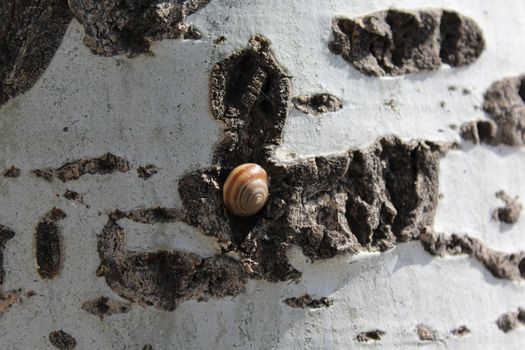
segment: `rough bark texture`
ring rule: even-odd
[[[210,105],[214,116],[225,124],[224,136],[216,149],[212,167],[191,173],[180,180],[179,189],[184,206],[183,210],[164,208],[140,209],[128,212],[117,211],[109,216],[109,221],[99,239],[99,252],[102,262],[98,272],[119,295],[136,302],[170,310],[176,307],[181,300],[214,296],[234,295],[242,292],[247,277],[278,281],[297,279],[301,274],[289,264],[286,252],[291,243],[301,246],[305,254],[314,259],[332,257],[339,254],[373,250],[384,251],[397,243],[419,238],[420,230],[432,224],[438,197],[438,160],[447,147],[424,141],[404,142],[394,137],[383,138],[367,149],[351,151],[343,154],[308,159],[284,165],[273,158],[273,151],[280,141],[289,103],[290,83],[285,72],[274,59],[267,39],[256,35],[250,39],[248,48],[235,53],[216,64],[211,74]],[[203,259],[193,254],[174,252],[137,253],[127,251],[123,245],[125,233],[117,222],[124,218],[143,223],[183,221],[202,229],[204,233],[219,239],[225,252],[234,253],[240,260],[234,260],[225,256]],[[271,179],[271,195],[267,206],[258,214],[245,218],[229,214],[222,201],[222,186],[228,173],[238,164],[254,162],[264,166]],[[169,273],[180,277],[176,283],[168,277]],[[221,284],[214,280],[221,275]]]
[[[150,178],[158,172],[160,170],[155,166],[150,164],[145,166],[141,166],[137,169],[137,173],[140,179],[146,180]]]
[[[462,337],[467,336],[471,333],[470,329],[466,326],[464,325],[462,325],[457,328],[456,328],[451,331],[451,334],[458,337]]]
[[[74,337],[73,337],[67,333],[62,330],[58,330],[60,331],[54,331],[49,334],[49,340],[52,345],[58,349],[63,350],[72,350],[76,348],[77,343]]]
[[[13,165],[7,169],[2,172],[3,176],[7,178],[17,178],[19,177],[21,173],[20,169],[17,168]]]
[[[499,329],[504,332],[507,333],[521,326],[525,326],[525,309],[521,308],[518,308],[517,311],[510,311],[502,315],[497,319],[496,323]]]
[[[432,223],[437,197],[439,159],[445,147],[425,141],[404,142],[394,137],[383,138],[367,149],[351,151],[343,154],[307,159],[292,164],[282,164],[273,158],[272,150],[280,143],[282,128],[286,117],[290,83],[285,71],[275,62],[266,39],[256,35],[250,40],[249,47],[217,63],[212,72],[211,85],[211,106],[214,116],[226,124],[225,134],[215,153],[214,166],[189,175],[182,179],[179,188],[189,222],[201,228],[206,233],[228,243],[228,249],[238,252],[251,261],[254,276],[275,281],[298,277],[298,272],[289,265],[285,254],[288,246],[293,243],[301,246],[305,254],[313,258],[327,258],[344,253],[355,253],[365,250],[387,250],[400,241],[407,241],[418,237],[420,229]],[[222,202],[221,188],[227,175],[237,165],[250,162],[258,163],[265,168],[270,178],[271,195],[267,205],[260,213],[248,218],[237,217],[228,213]]]
[[[31,171],[35,176],[43,178],[51,182],[55,177],[64,182],[75,180],[87,174],[98,174],[102,175],[111,174],[115,172],[125,172],[129,171],[129,162],[122,158],[109,153],[99,157],[93,158],[82,159],[69,162],[56,169],[38,169]]]
[[[128,313],[131,309],[131,303],[120,302],[107,297],[101,296],[100,297],[87,301],[82,304],[82,309],[87,312],[98,316],[102,321],[105,316],[110,316],[116,314]]]
[[[379,342],[385,334],[385,332],[380,330],[370,330],[372,331],[367,331],[359,333],[356,337],[356,340],[361,343],[375,342]]]
[[[111,290],[130,302],[120,302],[103,296],[83,302],[82,309],[101,318],[128,312],[133,303],[170,311],[185,301],[234,296],[244,292],[248,279],[260,279],[272,282],[297,280],[302,274],[292,266],[287,255],[290,246],[298,245],[311,260],[332,258],[336,255],[386,251],[401,242],[419,239],[430,253],[438,256],[465,254],[479,260],[495,277],[513,280],[525,279],[525,253],[506,254],[487,248],[480,240],[467,236],[437,234],[431,230],[438,200],[439,162],[450,146],[423,140],[409,141],[392,136],[381,137],[364,148],[333,154],[289,161],[279,160],[274,151],[281,145],[283,129],[289,109],[294,107],[313,116],[342,109],[342,100],[326,92],[292,99],[291,76],[276,60],[265,37],[254,34],[246,47],[221,60],[213,66],[210,79],[210,106],[213,117],[225,126],[210,167],[187,173],[180,181],[179,191],[183,206],[179,209],[158,207],[108,212],[107,224],[97,238],[100,261],[97,275],[104,278]],[[481,54],[484,44],[480,29],[473,21],[452,11],[432,10],[405,11],[387,10],[354,20],[339,18],[334,21],[334,40],[330,47],[366,75],[397,75],[438,69],[442,63],[458,66],[470,64]],[[110,1],[70,0],[73,11],[86,30],[85,42],[95,54],[109,56],[123,53],[131,57],[149,51],[150,41],[166,38],[199,38],[198,32],[184,23],[188,15],[206,6],[209,1]],[[8,54],[0,53],[1,63],[9,62],[0,69],[0,103],[29,87],[38,77],[52,56],[47,50],[57,49],[48,40],[58,40],[70,14],[65,3],[44,2],[51,16],[37,17],[40,2],[21,6],[30,25],[17,23],[19,1],[0,14],[0,19],[9,17],[10,21],[0,23],[0,44],[16,48]],[[492,119],[465,125],[465,135],[490,144],[523,145],[523,112],[525,85],[521,77],[500,81],[485,93],[484,109]],[[146,224],[188,223],[220,242],[222,253],[208,258],[178,250],[137,251],[126,248],[125,220]],[[235,166],[252,161],[263,166],[270,176],[270,200],[262,211],[249,218],[236,217],[226,210],[222,197],[224,180]],[[61,237],[57,222],[66,215],[60,209],[52,209],[36,226],[36,257],[39,274],[45,279],[57,276],[62,264]],[[33,173],[48,180],[73,181],[87,174],[103,175],[130,171],[130,163],[125,159],[108,153],[101,157],[87,156],[54,169],[36,169]],[[1,262],[6,241],[15,234],[0,225],[0,314],[20,300],[20,291],[1,292],[4,273]],[[328,308],[333,299],[297,293],[298,297],[284,299],[287,305],[294,308]],[[517,222],[522,205],[502,194],[506,206],[495,211],[499,220],[510,223]],[[408,329],[411,337],[420,341],[443,341],[431,326],[410,324]],[[524,311],[520,309],[503,315],[497,322],[499,328],[506,332],[525,322]],[[62,330],[49,334],[50,343],[61,349],[75,348],[76,340]],[[385,331],[373,329],[356,335],[357,343],[381,341]],[[82,194],[64,188],[62,184],[39,182],[38,186],[57,186],[65,199],[82,202]],[[137,168],[138,177],[145,180],[158,172],[154,164]],[[459,338],[471,332],[465,325],[450,331]],[[21,171],[14,166],[3,173],[5,177],[18,177]],[[39,44],[41,31],[57,28]],[[20,44],[9,35],[25,35]],[[134,345],[141,347],[152,339],[142,339]],[[86,215],[92,225],[97,212]],[[32,50],[44,46],[44,54]],[[395,110],[395,99],[387,105]],[[63,17],[56,17],[55,5]],[[4,180],[17,185],[20,180]]]
[[[124,54],[132,57],[149,51],[150,41],[165,39],[175,39],[179,38],[192,39],[200,39],[200,33],[193,27],[184,24],[186,17],[207,5],[212,0],[171,0],[167,1],[153,0],[135,0],[129,1],[101,0],[70,0],[69,2],[75,18],[84,26],[86,34],[84,42],[96,55],[111,56],[119,54]]]
[[[518,197],[514,198],[511,197],[503,191],[499,191],[496,193],[496,197],[502,200],[505,204],[505,206],[496,209],[493,214],[493,219],[509,224],[513,224],[517,222],[520,216],[523,207]]]
[[[508,254],[496,251],[487,247],[478,239],[467,236],[460,236],[453,234],[450,236],[443,234],[436,233],[427,229],[421,235],[421,240],[425,249],[432,254],[441,256],[450,255],[468,255],[480,261],[495,277],[513,280],[519,280],[525,277],[525,252],[514,253]]]
[[[35,258],[37,271],[40,276],[45,279],[52,279],[58,275],[63,265],[63,258],[62,235],[56,222],[66,217],[66,214],[60,209],[54,208],[47,213],[37,225],[35,232]]]
[[[289,306],[293,308],[311,308],[316,309],[329,307],[333,305],[333,301],[330,298],[324,297],[318,299],[314,299],[310,294],[304,294],[299,297],[294,297],[285,299],[284,302]]]
[[[225,255],[221,255],[204,259],[195,254],[177,251],[136,252],[125,249],[125,233],[122,227],[118,225],[118,221],[124,217],[121,213],[114,213],[109,215],[109,220],[104,229],[98,238],[98,250],[101,262],[96,274],[105,278],[109,286],[119,295],[133,302],[143,305],[151,305],[164,310],[174,310],[182,301],[191,299],[204,300],[213,297],[215,298],[240,294],[244,291],[247,276],[241,264],[235,260]]]
[[[486,248],[478,240],[453,236],[451,240],[430,233],[438,199],[439,160],[448,147],[425,141],[402,141],[394,137],[384,137],[366,149],[286,163],[279,162],[273,156],[274,149],[279,145],[289,103],[290,83],[285,70],[275,61],[268,40],[260,35],[250,38],[248,48],[235,53],[216,64],[211,73],[210,105],[214,116],[225,124],[224,136],[216,149],[212,167],[191,173],[181,179],[179,187],[184,209],[154,208],[112,213],[99,241],[99,251],[102,261],[99,273],[118,294],[133,301],[171,310],[182,300],[212,296],[234,295],[243,291],[243,282],[247,277],[278,281],[299,279],[301,273],[290,265],[286,253],[291,244],[299,245],[311,259],[324,259],[340,254],[388,250],[398,243],[420,238],[420,232],[424,232],[423,243],[432,254],[469,254],[478,259],[498,278],[521,279],[522,254],[502,254]],[[226,253],[234,253],[236,260],[222,256],[204,259],[188,253],[176,252],[135,253],[126,251],[123,245],[125,233],[117,222],[124,218],[145,224],[183,221],[200,228],[206,234],[218,239]],[[222,199],[222,186],[229,172],[238,165],[252,162],[262,165],[270,177],[271,195],[265,209],[250,217],[239,217],[227,212]],[[164,285],[165,270],[181,277],[177,284]],[[209,281],[213,274],[223,275],[223,283],[216,285]],[[137,259],[144,268],[136,270]]]
[[[328,93],[319,93],[312,95],[298,96],[292,99],[292,102],[295,108],[306,114],[311,114],[315,116],[325,113],[338,111],[338,110],[342,109],[342,101],[337,97]]]
[[[483,108],[491,120],[484,121],[476,121],[465,123],[460,130],[463,138],[477,144],[481,142],[491,145],[496,145],[503,144],[511,146],[521,146],[525,144],[525,76],[506,78],[492,84],[489,89],[485,92]]]
[[[0,106],[9,99],[28,90],[37,80],[47,67],[62,40],[64,34],[72,15],[65,0],[13,0],[0,2]]]
[[[4,260],[3,252],[6,246],[7,242],[15,236],[15,233],[10,229],[1,225],[0,226],[0,291],[4,281],[5,273],[3,266]]]
[[[334,40],[330,42],[329,47],[332,52],[341,56],[355,68],[365,74],[374,76],[395,75],[437,70],[443,63],[453,66],[463,66],[471,63],[479,57],[485,46],[482,31],[474,21],[456,12],[438,9],[401,10],[391,9],[352,19],[341,17],[337,17],[333,19],[332,25]]]
[[[18,303],[20,299],[21,290],[15,290],[4,292],[3,289],[3,285],[5,276],[4,263],[4,250],[6,246],[7,242],[15,236],[15,232],[8,228],[4,226],[0,225],[0,318],[3,313],[7,312],[12,305]]]
[[[166,39],[198,39],[202,36],[198,30],[184,23],[186,17],[206,6],[212,0],[172,0],[168,1],[148,0],[117,1],[111,0],[25,0],[3,1],[0,5],[0,105],[31,88],[47,67],[62,40],[67,27],[73,16],[84,25],[86,36],[84,42],[94,53],[106,56],[124,54],[130,57],[149,52],[150,41]]]

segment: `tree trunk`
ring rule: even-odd
[[[317,0],[278,1],[188,0],[183,1],[49,0],[7,0],[0,7],[0,170],[0,303],[1,349],[328,349],[391,348],[520,349],[525,342],[525,219],[520,218],[525,190],[525,62],[522,54],[525,50],[525,4],[517,0],[499,4],[479,0],[449,1],[445,8],[417,7],[418,2]]]

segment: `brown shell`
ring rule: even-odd
[[[246,163],[237,167],[230,173],[225,182],[223,188],[223,200],[228,210],[232,213],[239,216],[251,216],[258,212],[266,204],[268,197],[268,187],[269,183],[266,171],[258,165],[253,163]]]

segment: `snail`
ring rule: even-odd
[[[223,198],[226,208],[232,213],[239,216],[251,216],[258,212],[266,204],[268,197],[268,187],[269,181],[266,171],[259,165],[252,163],[246,163],[235,168],[228,176],[223,187]]]

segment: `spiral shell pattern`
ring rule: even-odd
[[[232,213],[239,216],[250,216],[258,212],[266,204],[268,197],[268,187],[269,183],[266,171],[259,165],[252,163],[246,163],[237,167],[231,172],[227,178],[223,188],[223,198],[226,208]]]

